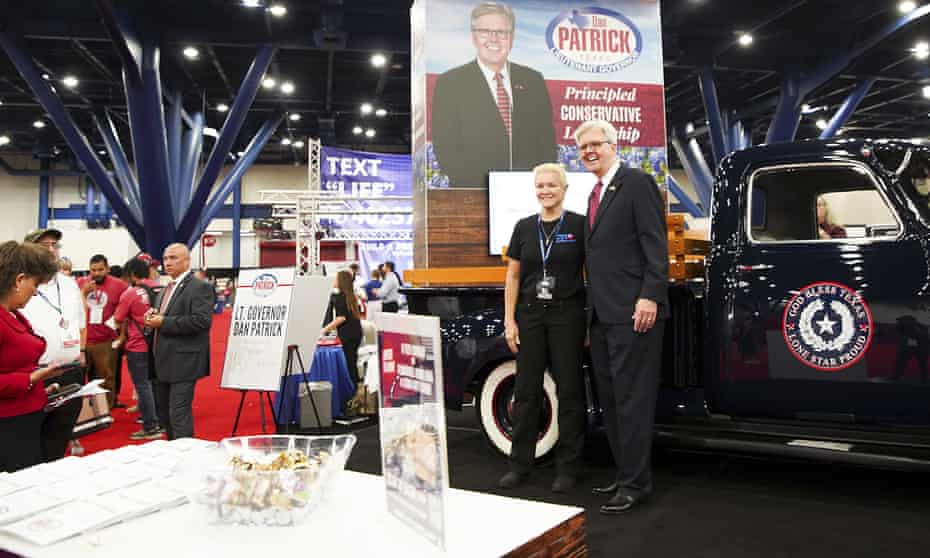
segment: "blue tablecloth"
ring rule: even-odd
[[[345,411],[344,405],[355,393],[355,386],[349,375],[346,358],[341,346],[317,346],[308,376],[309,381],[328,381],[333,385],[332,398],[332,410],[333,416],[343,416]],[[274,408],[280,424],[299,423],[300,412],[299,401],[299,387],[303,380],[303,375],[298,372],[282,378],[282,388],[274,397]],[[284,404],[283,414],[281,411],[282,400]]]

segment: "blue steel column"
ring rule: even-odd
[[[115,211],[137,244],[144,245],[145,233],[141,225],[123,200],[88,141],[71,118],[61,101],[52,90],[48,81],[43,79],[33,60],[23,49],[18,38],[7,32],[0,32],[0,45],[5,51],[57,128],[78,160],[97,185],[110,200]]]
[[[677,182],[671,174],[666,174],[666,181],[670,191],[675,197],[685,208],[688,213],[695,217],[702,217],[706,216],[705,212],[697,205]]]
[[[179,206],[181,178],[183,164],[182,159],[182,134],[183,130],[182,109],[182,95],[176,91],[171,93],[171,100],[168,107],[168,114],[166,119],[169,172],[170,179],[169,183],[174,222],[175,226],[180,222],[181,215],[175,211]]]
[[[782,82],[779,101],[766,137],[766,143],[790,142],[795,138],[801,118],[801,105],[804,97],[799,80],[799,76],[795,74],[789,74]]]
[[[185,210],[190,202],[192,190],[196,182],[199,162],[202,151],[203,140],[204,118],[203,113],[195,113],[191,119],[191,129],[185,132],[182,144],[181,158],[182,162],[180,180],[178,187],[178,197],[174,201],[175,205],[174,212],[178,217],[178,224]]]
[[[90,177],[87,177],[85,181],[85,210],[84,214],[85,222],[90,226],[94,222],[96,207],[96,190]]]
[[[844,101],[829,122],[827,126],[820,135],[820,139],[826,139],[834,137],[839,129],[845,124],[864,98],[876,80],[875,78],[867,78],[859,83],[856,87]]]
[[[49,211],[49,182],[50,178],[47,174],[39,175],[38,228],[46,228],[48,225]],[[47,158],[40,159],[40,168],[43,172],[49,170],[50,164]]]
[[[135,73],[124,71],[123,75],[131,127],[132,142],[140,188],[141,206],[145,227],[146,241],[143,248],[149,253],[158,254],[177,238],[174,223],[168,216],[172,215],[166,134],[159,67],[160,49],[152,40],[146,38],[143,43],[141,66],[141,79],[136,79]]]
[[[264,146],[271,137],[284,118],[283,113],[276,117],[266,121],[247,146],[243,155],[234,165],[230,172],[225,177],[203,212],[199,225],[188,239],[189,245],[193,245],[200,237],[211,221],[216,216],[230,194],[236,183],[241,180],[244,173],[257,159]]]
[[[112,162],[117,180],[121,184],[131,210],[134,216],[141,221],[142,217],[138,185],[132,173],[125,151],[119,141],[117,131],[110,115],[104,112],[103,115],[93,114],[94,121],[103,140]]]
[[[696,141],[692,139],[685,145],[685,138],[679,129],[674,129],[671,138],[672,144],[688,176],[691,180],[706,216],[709,212],[712,195],[713,181],[713,176]]]
[[[235,182],[233,189],[232,228],[232,266],[234,270],[238,271],[241,264],[241,225],[242,213],[241,209],[242,185],[241,178]]]
[[[246,75],[234,100],[198,183],[178,230],[178,237],[196,240],[195,233],[201,221],[204,206],[216,180],[242,126],[262,80],[276,52],[276,48],[270,45],[265,45],[260,49]]]
[[[715,80],[711,67],[702,67],[699,72],[699,82],[704,106],[708,121],[714,162],[715,167],[728,152],[725,137],[725,129],[717,95]]]

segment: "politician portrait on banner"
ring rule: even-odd
[[[626,166],[640,168],[654,175],[659,185],[664,186],[667,171],[663,73],[659,5],[658,0],[616,0],[593,3],[565,1],[517,0],[506,2],[476,2],[472,0],[431,0],[426,3],[426,65],[426,179],[430,188],[487,188],[489,171],[529,170],[541,162],[559,161],[570,171],[583,171],[572,132],[586,120],[599,119],[611,122],[618,131],[618,153]]]

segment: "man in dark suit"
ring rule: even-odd
[[[575,137],[583,164],[599,180],[589,198],[588,218],[586,222],[586,259],[589,297],[590,349],[609,442],[618,471],[615,481],[607,486],[593,489],[595,493],[612,495],[600,511],[605,514],[617,514],[627,512],[646,499],[652,490],[651,467],[651,448],[655,406],[660,376],[662,340],[667,313],[668,251],[664,201],[653,178],[639,169],[623,167],[617,156],[617,131],[608,121],[589,121],[578,127]]]
[[[431,134],[433,147],[441,172],[449,177],[451,188],[486,188],[488,170],[529,170],[541,163],[557,161],[558,155],[552,118],[552,108],[543,76],[537,71],[508,61],[513,42],[515,18],[512,9],[504,3],[484,2],[473,9],[471,16],[471,37],[478,56],[475,60],[441,74],[437,79],[432,99],[431,120]]]
[[[214,291],[210,284],[195,277],[190,270],[190,256],[187,247],[182,244],[172,244],[165,249],[163,259],[164,267],[171,280],[156,299],[156,303],[146,316],[145,325],[156,330],[152,346],[154,387],[156,407],[160,424],[167,429],[168,440],[194,436],[192,409],[195,385],[198,379],[209,374],[210,362],[210,331],[213,313]]]

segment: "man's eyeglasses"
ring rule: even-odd
[[[472,28],[472,31],[477,34],[480,38],[485,39],[489,38],[493,36],[496,39],[509,39],[512,34],[512,30],[500,30],[480,28]]]
[[[52,241],[45,241],[37,243],[47,248],[61,249],[62,245],[62,244],[58,242]]]
[[[586,151],[595,151],[600,149],[602,145],[608,144],[608,142],[602,141],[595,141],[586,143],[579,146],[579,151],[583,152]]]

